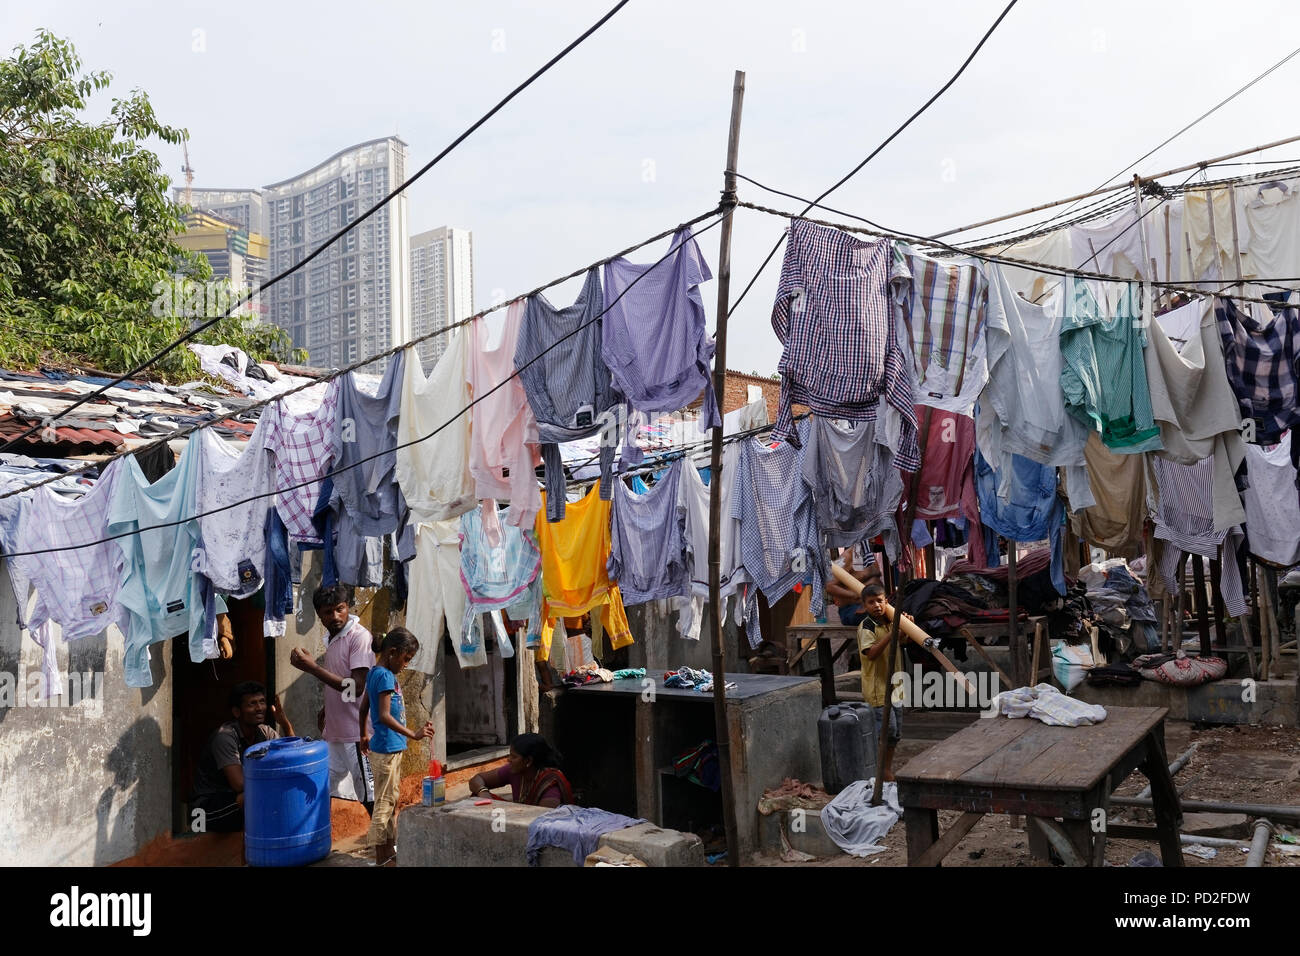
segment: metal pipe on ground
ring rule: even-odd
[[[1175,775],[1184,768],[1192,756],[1199,749],[1199,742],[1193,742],[1189,748],[1179,755],[1168,765],[1168,769],[1171,776]],[[1151,786],[1148,784],[1138,795],[1139,798],[1147,798],[1151,796]]]
[[[1248,867],[1264,867],[1269,838],[1273,830],[1272,824],[1266,819],[1259,819],[1256,823],[1250,851],[1245,864]]]
[[[1183,811],[1231,813],[1240,813],[1254,817],[1265,817],[1290,824],[1300,824],[1300,807],[1293,806],[1228,803],[1215,801],[1181,800],[1179,805]],[[1152,799],[1120,796],[1110,796],[1109,803],[1113,806],[1121,806],[1150,808],[1154,805]]]
[[[1251,845],[1248,841],[1237,839],[1204,836],[1184,834],[1179,834],[1180,843],[1192,845],[1201,845],[1213,847],[1238,847],[1245,848]]]

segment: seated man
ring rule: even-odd
[[[233,718],[214,731],[200,757],[195,775],[194,795],[191,800],[191,825],[196,832],[238,832],[244,828],[244,779],[241,755],[251,746],[282,735],[265,723],[268,707],[264,685],[254,681],[246,681],[235,686],[230,695],[230,707]],[[270,706],[271,714],[287,736],[295,735],[292,726],[284,714],[277,698]],[[203,810],[203,816],[196,821],[192,812],[196,809]]]

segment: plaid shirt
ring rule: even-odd
[[[1229,299],[1215,299],[1215,309],[1229,383],[1238,399],[1243,418],[1256,420],[1255,442],[1275,445],[1286,430],[1300,423],[1300,412],[1297,408],[1297,360],[1300,356],[1300,312],[1295,308],[1286,308],[1274,315],[1268,315],[1266,306],[1251,304],[1249,313]]]
[[[772,439],[797,442],[790,405],[801,402],[818,414],[858,422],[875,422],[882,397],[900,414],[902,427],[896,455],[898,468],[915,470],[919,463],[911,365],[898,340],[886,290],[892,254],[890,241],[865,242],[838,230],[795,219],[790,224],[786,253],[771,319],[774,330],[785,348],[778,367],[781,378],[780,402]]]
[[[940,261],[919,254],[902,244],[894,246],[893,266],[889,283],[895,314],[910,333],[916,383],[915,404],[930,405],[968,416],[988,377],[985,330],[989,286],[982,270],[971,260]]]
[[[338,404],[338,379],[329,383],[324,399],[315,411],[301,415],[294,415],[280,401],[265,408],[263,415],[272,417],[267,427],[266,448],[274,455],[275,469],[276,507],[292,541],[319,545],[320,538],[312,522],[312,515],[321,491],[319,480],[331,467],[333,460],[332,443]],[[314,483],[289,491],[281,491],[307,481]]]

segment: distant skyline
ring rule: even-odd
[[[1003,7],[1005,0],[869,5],[635,0],[408,191],[410,234],[449,224],[473,229],[475,298],[480,307],[567,273],[711,208],[721,187],[733,69],[748,72],[739,169],[761,181],[799,195],[815,196],[854,166],[948,79]],[[413,172],[611,6],[613,2],[434,4],[295,2],[268,4],[122,2],[109,5],[80,1],[5,6],[0,17],[3,50],[31,42],[39,26],[72,40],[88,69],[113,72],[110,98],[140,87],[148,93],[160,121],[189,129],[195,188],[257,188],[297,175],[352,144],[396,134],[410,144],[406,170]],[[1293,49],[1296,16],[1284,2],[1193,3],[1173,8],[1105,0],[1083,6],[1024,1],[1013,10],[955,86],[828,203],[909,232],[932,233],[1093,188]],[[1288,106],[1300,75],[1299,57],[1138,166],[1144,174],[1296,134]],[[733,317],[729,367],[772,373],[781,352],[768,320],[780,262],[779,254]],[[733,301],[784,228],[778,218],[740,210],[733,247]],[[174,184],[183,186],[181,149],[152,142]],[[785,210],[798,205],[741,183],[741,197]],[[719,229],[700,241],[716,272]],[[632,258],[651,262],[669,248],[665,239]],[[573,281],[547,295],[561,305],[577,294]],[[703,296],[712,324],[717,282],[709,282]],[[1295,145],[1258,158],[1300,157]],[[105,116],[108,97],[94,99],[90,115]]]

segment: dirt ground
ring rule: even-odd
[[[1166,722],[1166,749],[1171,761],[1196,741],[1200,746],[1174,780],[1184,799],[1300,806],[1300,732],[1293,729],[1243,726],[1202,727],[1184,722]],[[1012,828],[1009,815],[986,815],[945,858],[943,866],[1052,866],[1030,856],[1025,828]],[[751,866],[840,866],[883,867],[907,865],[904,827],[899,821],[885,837],[886,851],[864,859],[842,855],[803,863],[784,863],[777,854],[766,853],[752,859]],[[901,767],[947,734],[949,727],[921,728],[909,740],[906,728],[894,766]],[[1281,845],[1276,836],[1287,832],[1300,838],[1300,826],[1279,827],[1271,842],[1265,866],[1300,866],[1300,845]],[[1135,840],[1113,839],[1107,841],[1106,864],[1123,867],[1144,848],[1158,854],[1157,845]],[[1184,852],[1186,866],[1243,866],[1247,853],[1234,847],[1216,847],[1216,858],[1207,861]],[[1121,815],[1116,807],[1109,817],[1112,823],[1149,823],[1144,811],[1129,809]],[[1115,793],[1135,796],[1146,784],[1145,778],[1135,771]],[[939,812],[941,834],[961,815],[955,811]],[[931,739],[917,739],[923,733]]]

